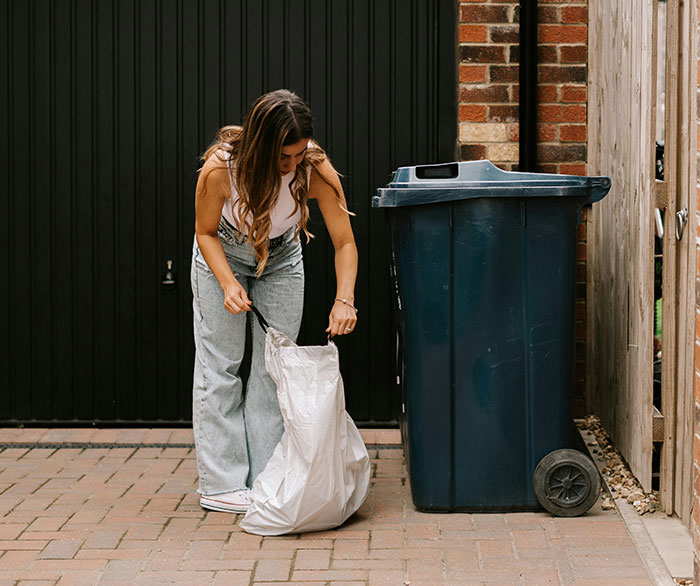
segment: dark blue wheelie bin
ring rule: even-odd
[[[601,200],[610,189],[610,178],[505,172],[486,160],[399,168],[386,188],[378,189],[371,205],[386,209],[391,233],[391,269],[398,328],[399,375],[403,400],[401,430],[414,503],[420,511],[498,511],[547,509],[557,515],[572,516],[584,513],[597,499],[600,483],[597,469],[587,456],[569,448],[571,433],[570,393],[573,380],[575,309],[575,256],[576,226],[583,206]]]

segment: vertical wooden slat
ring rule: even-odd
[[[650,113],[651,126],[654,134],[654,147],[648,154],[649,166],[656,170],[656,144],[658,140],[663,140],[659,131],[663,124],[663,104],[662,81],[665,76],[659,76],[659,66],[665,50],[659,50],[660,31],[659,26],[659,0],[652,0],[652,29],[651,62],[651,79],[652,89]],[[658,441],[658,433],[654,433],[654,414],[660,414],[654,395],[656,391],[652,390],[652,438]],[[661,181],[656,179],[656,171],[655,172],[653,207],[659,207],[658,198],[658,191],[662,185],[665,193],[666,185]],[[656,321],[652,324],[653,334],[656,337]],[[656,254],[656,235],[654,235],[654,254]],[[653,258],[654,270],[656,272],[656,257]],[[663,449],[652,445],[652,450]],[[656,304],[656,291],[652,302]],[[656,360],[655,350],[652,360]],[[654,320],[656,320],[656,312],[654,309]],[[665,39],[665,33],[660,36]]]
[[[678,277],[678,253],[674,227],[678,208],[678,133],[679,111],[678,63],[677,56],[679,49],[679,8],[677,2],[668,2],[666,10],[665,136],[664,166],[667,189],[667,207],[665,213],[665,228],[663,247],[663,294],[662,379],[662,392],[661,411],[664,416],[665,436],[661,456],[660,489],[660,499],[662,508],[670,515],[673,511],[675,444],[676,440],[677,365],[678,353],[676,331],[677,325],[678,299],[675,281]]]
[[[697,142],[695,101],[697,92],[696,21],[696,2],[689,0],[680,4],[678,35],[678,55],[669,57],[678,59],[679,66],[678,113],[678,154],[677,177],[678,209],[688,208],[688,220],[677,248],[678,260],[677,283],[677,350],[676,439],[675,445],[673,512],[677,514],[687,526],[691,527],[693,484],[694,400],[695,299],[696,243],[695,225],[696,199],[695,195]]]
[[[601,163],[603,154],[597,144],[593,143],[592,139],[599,135],[603,112],[598,88],[601,82],[601,71],[593,64],[603,54],[606,35],[590,34],[588,42],[588,70],[589,74],[588,107],[589,112],[587,128],[587,156],[588,172],[592,173],[601,168]],[[586,314],[586,345],[586,356],[599,356],[598,337],[592,334],[598,324],[600,311],[598,307],[603,301],[599,299],[600,293],[600,284],[596,278],[599,264],[598,253],[601,237],[593,232],[600,229],[600,220],[591,212],[587,212],[587,233],[590,239],[587,248],[586,279],[587,285]],[[598,413],[604,406],[601,394],[598,390],[598,380],[594,381],[592,370],[593,360],[586,360],[586,412],[592,413],[596,408]],[[591,30],[600,23],[602,13],[599,2],[591,2],[588,9],[588,26]],[[601,360],[597,359],[598,368],[601,368]]]
[[[630,124],[630,143],[632,152],[639,152],[631,168],[639,176],[630,203],[628,220],[629,232],[628,258],[629,266],[628,366],[626,395],[618,405],[627,404],[629,413],[624,434],[628,447],[629,459],[635,462],[635,471],[648,491],[651,487],[653,380],[653,249],[652,215],[654,207],[654,167],[649,164],[649,151],[655,152],[654,126],[649,114],[654,96],[654,87],[652,82],[653,50],[653,19],[651,15],[652,6],[647,2],[642,23],[636,24],[635,19],[640,18],[634,6],[628,6],[627,22],[633,46],[638,48],[637,52],[629,51],[630,71],[639,71],[635,80],[643,90],[639,91],[630,77],[628,83],[630,102],[634,102],[643,124]]]

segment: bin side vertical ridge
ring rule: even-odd
[[[450,232],[449,259],[449,314],[449,365],[450,371],[449,375],[450,385],[449,393],[450,401],[450,427],[449,431],[450,445],[450,475],[449,498],[451,508],[455,507],[455,465],[456,441],[455,432],[456,426],[455,391],[455,328],[454,324],[455,320],[454,265],[454,243],[455,239],[454,230],[454,204],[450,204],[449,213],[449,228]]]
[[[533,454],[535,440],[533,436],[534,430],[532,423],[534,415],[532,394],[534,385],[532,363],[533,356],[532,341],[532,319],[529,277],[530,272],[527,221],[527,200],[521,199],[521,232],[522,248],[521,253],[523,258],[522,262],[523,298],[523,354],[525,374],[524,378],[525,384],[523,391],[525,395],[525,460],[524,495],[529,495],[532,491],[530,475],[534,469]]]

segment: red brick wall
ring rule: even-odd
[[[518,77],[519,9],[517,1],[460,1],[458,30],[459,48],[459,138],[461,145],[461,156],[463,160],[482,159],[486,158],[509,171],[518,164]]]
[[[576,174],[584,175],[586,171],[587,147],[587,1],[540,0],[538,15],[538,60],[539,139],[538,158],[541,172]]]
[[[488,159],[506,170],[517,169],[519,154],[518,80],[519,38],[519,2],[515,0],[465,0],[459,2],[459,129],[460,153],[463,160]],[[587,141],[587,0],[540,0],[538,14],[538,144],[538,160],[541,172],[586,174]],[[585,414],[585,353],[586,221],[578,229],[576,272],[576,341],[575,390],[572,398],[574,416]]]

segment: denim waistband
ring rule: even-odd
[[[248,239],[246,235],[242,233],[222,216],[219,225],[219,230],[225,232],[239,243],[246,242]],[[296,230],[296,224],[282,234],[276,237],[268,239],[268,252],[271,253],[286,243],[289,238]]]

